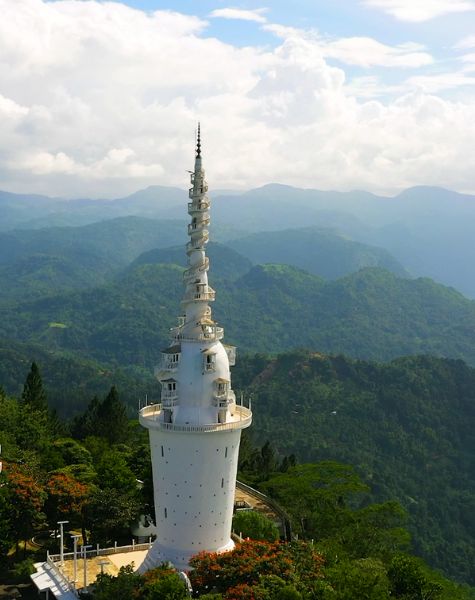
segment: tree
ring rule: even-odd
[[[405,600],[434,600],[440,597],[442,588],[438,583],[429,581],[421,568],[420,562],[415,557],[403,555],[397,555],[392,560],[388,571],[388,575],[391,586],[391,596]]]
[[[176,572],[170,571],[167,573],[163,573],[153,581],[147,582],[144,589],[143,598],[145,600],[184,600],[188,598],[188,593],[184,583]]]
[[[68,520],[73,524],[82,525],[84,508],[90,491],[90,487],[82,483],[69,474],[61,472],[51,474],[48,480],[47,485],[48,496],[45,505],[45,510],[50,524],[56,528],[56,522],[59,520]]]
[[[310,545],[304,542],[283,543],[260,541],[246,541],[236,546],[232,552],[222,554],[202,552],[191,559],[190,564],[192,568],[190,578],[193,589],[197,594],[213,592],[226,594],[226,598],[245,598],[250,589],[260,585],[262,576],[277,576],[287,583],[305,589],[306,585],[322,576],[323,557]],[[238,595],[238,586],[243,586]]]
[[[352,467],[329,461],[319,463],[298,465],[290,468],[286,473],[273,476],[262,487],[288,510],[294,522],[294,529],[307,538],[321,539],[331,536],[351,521],[351,501],[368,490]]]
[[[13,529],[11,503],[12,498],[8,487],[7,486],[7,480],[4,473],[0,473],[0,566],[6,559],[9,551],[13,543],[16,541]]]
[[[364,559],[353,561],[341,560],[325,570],[325,580],[331,587],[331,593],[325,594],[323,598],[334,598],[338,600],[351,600],[355,599],[376,600],[387,600],[390,596],[389,583],[384,564],[381,561],[372,559]]]
[[[111,444],[124,442],[128,439],[129,421],[127,415],[126,407],[124,403],[120,401],[116,387],[112,386],[108,394],[98,408],[97,412],[98,420],[102,430],[100,434],[107,438]]]
[[[43,487],[33,475],[29,471],[27,467],[10,463],[4,466],[4,470],[6,475],[7,498],[11,508],[11,517],[10,521],[14,538],[16,543],[17,551],[20,539],[25,542],[24,548],[26,551],[26,540],[32,536],[36,528],[42,521],[44,517],[42,511],[46,494]]]
[[[263,514],[255,511],[238,511],[233,518],[233,528],[236,533],[240,533],[243,537],[255,540],[260,540],[275,541],[279,539],[279,530],[275,523]]]
[[[98,481],[101,488],[106,489],[115,489],[121,492],[133,495],[137,495],[137,482],[134,474],[128,465],[126,460],[121,452],[115,449],[109,449],[103,453],[99,461],[96,465],[96,469],[98,476]]]
[[[47,398],[46,393],[43,387],[42,379],[36,362],[31,363],[31,368],[26,378],[21,398],[23,403],[30,408],[46,412],[48,409]]]
[[[98,396],[94,396],[89,403],[85,412],[81,415],[74,418],[72,424],[72,433],[74,437],[82,440],[89,436],[93,436],[100,435],[98,419],[98,412],[101,402]]]
[[[86,505],[85,512],[85,517],[87,526],[91,531],[92,540],[97,543],[98,542],[104,545],[110,544],[119,539],[127,539],[129,535],[129,526],[138,518],[140,510],[140,506],[134,495],[124,493],[112,488],[104,490],[97,489],[92,492]]]
[[[139,597],[140,592],[143,588],[144,582],[144,578],[136,573],[132,566],[120,567],[119,574],[115,577],[108,574],[99,574],[93,587],[92,596],[94,600],[128,600]]]

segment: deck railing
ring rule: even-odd
[[[199,433],[218,432],[246,428],[252,423],[252,413],[247,407],[237,406],[233,409],[239,416],[239,418],[225,423],[215,423],[199,425],[191,425],[170,423],[166,423],[160,420],[160,416],[162,408],[161,404],[155,404],[143,408],[139,413],[139,420],[145,427],[149,427],[162,429],[168,431]]]

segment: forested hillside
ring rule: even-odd
[[[261,232],[231,241],[228,245],[250,259],[254,264],[277,263],[295,266],[326,279],[336,279],[366,267],[379,267],[384,268],[400,276],[404,276],[408,274],[400,263],[393,258],[389,253],[381,248],[371,246],[353,241],[335,231],[308,227],[304,228],[269,232]]]
[[[50,295],[62,289],[75,289],[99,284],[125,267],[144,251],[159,247],[167,247],[184,239],[184,224],[180,221],[159,221],[138,217],[124,217],[80,227],[51,227],[35,230],[14,230],[0,234],[0,276],[2,283],[0,302],[6,299],[14,300],[23,297]]]
[[[242,442],[239,462],[241,474],[280,503],[288,512],[295,532],[321,554],[324,584],[316,598],[353,599],[355,591],[375,600],[390,598],[408,600],[403,587],[431,595],[408,597],[451,600],[474,597],[470,590],[452,584],[411,556],[405,516],[397,501],[407,508],[415,552],[460,581],[474,581],[474,442],[472,434],[475,423],[475,371],[461,362],[423,357],[399,359],[389,364],[376,364],[300,351],[273,358],[261,355],[242,358],[234,373],[235,389],[253,397],[254,422],[250,436],[259,443],[254,446],[246,433]],[[5,468],[0,478],[0,548],[0,574],[25,556],[18,551],[7,557],[7,550],[31,536],[38,528],[50,528],[63,517],[94,543],[110,544],[112,539],[128,540],[128,526],[142,510],[150,510],[151,473],[145,430],[127,421],[125,409],[115,388],[90,398],[86,410],[67,425],[48,410],[46,402],[54,390],[43,387],[38,369],[33,365],[16,400],[0,392],[0,440]],[[265,570],[274,553],[287,550],[274,547],[260,567]],[[239,583],[258,583],[243,578],[243,571],[238,565]],[[232,586],[225,570],[221,586]],[[49,549],[56,552],[55,539],[48,538]],[[135,477],[145,483],[138,489]],[[196,580],[196,591],[203,591]]]
[[[44,384],[48,392],[48,400],[50,407],[55,409],[62,418],[69,418],[83,411],[93,396],[104,394],[114,385],[120,389],[122,400],[127,404],[129,416],[135,416],[139,402],[144,403],[147,398],[150,402],[159,401],[160,393],[159,385],[153,376],[152,370],[133,366],[112,367],[108,365],[100,364],[90,359],[82,359],[63,353],[54,353],[39,345],[23,344],[10,340],[0,339],[0,386],[8,393],[17,397],[21,395],[24,376],[34,359],[41,365]]]
[[[256,440],[270,439],[282,455],[294,454],[299,461],[308,462],[330,459],[354,465],[365,481],[371,482],[373,500],[397,499],[409,512],[411,529],[416,551],[432,564],[462,580],[475,582],[475,401],[475,370],[460,361],[422,357],[405,357],[386,364],[368,363],[339,356],[331,357],[303,351],[273,358],[262,356],[242,357],[234,370],[234,387],[252,396],[254,418],[252,434]]]
[[[210,281],[217,290],[217,300],[213,307],[215,318],[226,325],[226,341],[239,345],[240,351],[280,352],[293,348],[306,347],[325,352],[342,353],[361,358],[384,360],[407,354],[428,353],[462,359],[475,365],[475,304],[454,290],[425,279],[412,280],[398,277],[382,269],[366,269],[329,283],[302,270],[280,265],[255,266],[235,281],[215,276]],[[43,345],[46,349],[73,352],[79,356],[105,363],[151,367],[159,359],[160,351],[169,342],[169,328],[174,325],[182,292],[182,268],[174,264],[142,264],[127,271],[110,284],[78,292],[66,293],[36,300],[23,299],[12,307],[7,305],[0,308],[0,336],[12,340]],[[215,271],[225,273],[232,256],[229,252],[215,254]],[[236,259],[237,270],[243,261]]]

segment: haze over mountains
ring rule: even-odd
[[[429,276],[446,285],[452,286],[468,296],[475,297],[475,272],[472,267],[475,260],[475,245],[473,241],[473,224],[475,220],[475,197],[438,188],[424,187],[411,188],[392,198],[381,197],[365,192],[327,192],[295,188],[274,184],[243,193],[217,193],[213,194],[213,239],[221,241],[243,238],[252,233],[309,227],[334,230],[336,234],[346,236],[349,240],[386,249],[412,276]],[[61,226],[81,225],[131,215],[156,219],[175,219],[185,224],[186,192],[176,188],[154,186],[117,200],[62,200],[38,196],[18,195],[0,192],[0,230],[43,228],[53,225]],[[172,243],[183,243],[184,231],[183,236]]]

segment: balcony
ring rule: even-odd
[[[195,274],[201,273],[209,269],[209,258],[207,257],[206,256],[204,262],[191,266],[186,270],[185,270],[183,274],[183,278],[185,279],[189,277],[195,276]]]
[[[213,405],[218,408],[228,408],[231,403],[235,402],[235,394],[233,390],[227,389],[222,392],[215,391],[213,397]]]
[[[200,221],[188,224],[188,235],[190,235],[196,232],[199,232],[204,230],[210,223],[210,218],[207,218]]]
[[[214,397],[213,400],[213,406],[217,407],[219,409],[227,409],[229,405],[229,402],[227,398],[218,398]]]
[[[202,213],[208,211],[210,207],[210,202],[211,201],[207,200],[206,201],[202,201],[197,203],[193,202],[189,202],[188,205],[188,212],[191,213],[196,213],[194,212]]]
[[[154,377],[160,381],[164,379],[169,377],[172,373],[176,372],[178,364],[177,366],[176,362],[173,367],[170,363],[165,364],[164,362],[160,362],[160,364],[154,367]]]
[[[203,230],[201,237],[195,240],[188,242],[186,246],[187,255],[196,250],[203,250],[205,245],[209,240],[209,234],[207,230]]]
[[[160,375],[164,373],[173,373],[178,369],[179,361],[175,361],[165,358],[163,358],[160,362],[154,369],[154,373],[155,377],[160,378]]]
[[[208,191],[208,186],[207,184],[203,184],[200,188],[199,186],[195,191],[195,187],[193,187],[189,188],[189,198],[192,199],[197,196],[204,194]]]
[[[169,408],[176,405],[178,401],[178,395],[177,390],[162,389],[161,396],[161,402],[163,408]]]
[[[172,328],[171,333],[173,337],[177,342],[182,341],[200,342],[203,341],[217,341],[222,339],[224,335],[224,330],[222,327],[214,326],[205,326],[204,330],[192,334],[188,333],[183,333],[180,327]]]
[[[213,423],[201,425],[166,423],[163,420],[162,406],[159,404],[147,406],[139,411],[139,420],[142,426],[153,429],[159,429],[181,433],[198,433],[209,434],[215,432],[243,429],[250,426],[252,421],[252,412],[248,408],[241,406],[234,406],[229,420],[225,423]]]
[[[179,403],[178,398],[172,399],[164,399],[162,394],[162,408],[165,409],[170,409],[176,407]]]
[[[209,291],[205,292],[197,292],[187,295],[183,298],[182,303],[197,301],[215,301],[216,292],[210,289]]]

